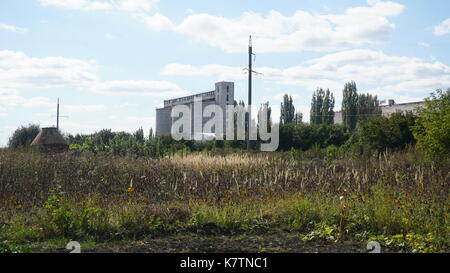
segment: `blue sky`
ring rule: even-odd
[[[164,99],[200,92],[213,90],[215,82],[223,80],[236,82],[236,99],[246,99],[246,76],[241,69],[246,66],[248,35],[252,34],[256,57],[255,70],[264,73],[254,79],[254,104],[269,101],[274,109],[274,119],[278,116],[281,98],[284,93],[292,94],[297,109],[303,112],[305,120],[309,120],[309,107],[312,92],[318,87],[330,88],[337,99],[336,110],[340,109],[342,88],[345,82],[355,80],[360,91],[373,93],[381,99],[393,99],[399,102],[420,100],[437,88],[450,88],[450,2],[446,0],[370,1],[331,0],[299,1],[238,0],[217,1],[195,0],[187,1],[159,0],[1,0],[0,5],[0,146],[4,146],[16,127],[30,123],[38,123],[42,126],[55,125],[55,103],[59,96],[62,104],[61,114],[69,117],[61,119],[61,130],[70,133],[91,133],[106,127],[115,130],[133,131],[142,126],[146,132],[155,125],[155,108],[161,106]]]

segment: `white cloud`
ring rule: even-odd
[[[109,10],[113,9],[113,7],[110,2],[105,2],[81,0],[40,0],[41,5],[46,6],[53,6],[59,8],[70,9],[91,10]]]
[[[23,97],[20,96],[18,91],[14,89],[2,88],[0,86],[0,107],[2,107],[4,112],[5,111],[7,107],[8,108],[16,106],[22,104],[24,100]]]
[[[47,97],[41,96],[27,98],[19,94],[18,90],[4,90],[0,89],[0,106],[4,111],[18,107],[33,108],[37,108],[44,109],[42,108],[52,109],[56,106],[56,102]],[[93,112],[102,111],[106,109],[105,105],[87,105],[83,104],[79,105],[61,104],[61,110],[65,112]]]
[[[449,18],[445,20],[438,25],[434,27],[434,34],[437,36],[441,36],[450,33],[450,18]]]
[[[47,107],[47,108],[55,106],[56,104],[52,102],[49,98],[40,96],[38,97],[34,97],[27,99],[28,98],[23,98],[22,106],[30,108],[31,107],[38,107],[40,108]]]
[[[245,52],[249,34],[254,36],[255,49],[259,52],[295,52],[307,50],[312,51],[324,51],[348,49],[357,46],[379,44],[387,41],[395,28],[394,24],[389,21],[389,17],[397,16],[404,10],[404,6],[398,3],[387,1],[368,1],[368,6],[349,8],[342,14],[320,14],[297,10],[292,16],[284,15],[277,11],[273,10],[266,15],[253,12],[246,12],[237,18],[227,18],[204,13],[194,14],[192,8],[186,11],[190,15],[177,25],[169,18],[159,13],[150,15],[145,12],[157,9],[158,0],[119,0],[113,1],[61,0],[40,0],[42,5],[70,9],[91,10],[95,9],[114,10],[129,12],[139,19],[152,31],[174,30],[192,37],[201,42],[217,47],[228,52]]]
[[[103,82],[93,85],[90,90],[104,95],[113,96],[144,96],[163,97],[181,96],[188,94],[175,84],[170,82],[164,81],[155,81],[133,80],[128,80],[126,81],[111,81]]]
[[[134,12],[149,11],[155,9],[157,5],[159,2],[159,0],[120,0],[116,1],[116,8],[123,11]]]
[[[0,23],[0,30],[5,30],[15,32],[23,33],[29,31],[25,28],[23,28],[11,25],[5,24]]]
[[[114,39],[114,36],[111,34],[108,33],[104,35],[105,38],[110,39]]]
[[[149,30],[154,31],[158,31],[171,30],[175,28],[175,26],[173,22],[168,18],[158,13],[154,15],[149,15],[141,13],[142,14],[135,14],[135,17],[139,18],[146,25]]]
[[[370,5],[372,6],[377,4],[378,3],[382,1],[378,0],[367,0],[366,2]]]
[[[254,38],[254,46],[258,52],[293,52],[305,50],[322,51],[343,49],[355,46],[382,43],[389,39],[390,35],[395,28],[394,24],[390,22],[387,18],[401,14],[405,6],[392,2],[374,2],[369,6],[363,7],[349,8],[342,14],[313,14],[299,9],[291,16],[286,16],[274,10],[270,11],[266,16],[252,12],[246,12],[241,17],[233,19],[207,14],[195,14],[187,17],[177,28],[179,32],[184,33],[210,45],[218,47],[228,52],[245,52],[248,41],[248,35],[252,34]]]
[[[420,42],[419,41],[418,46],[427,48],[430,47],[430,44],[425,42]]]
[[[61,110],[67,112],[95,112],[104,111],[106,108],[106,106],[101,104],[99,105],[63,105],[65,104],[61,105]]]
[[[149,128],[155,128],[155,120],[154,116],[122,116],[112,115],[108,117],[112,121],[114,125],[111,129],[115,131],[120,131],[133,132],[142,127],[144,131],[144,135],[148,136]]]
[[[8,110],[12,109],[16,107],[25,107],[29,108],[34,107],[49,107],[53,105],[48,98],[40,96],[36,97],[26,98],[21,95],[18,90],[12,89],[0,89],[0,107],[3,107],[4,110]]]
[[[220,80],[234,79],[235,80],[240,79],[244,79],[247,77],[241,67],[232,67],[223,65],[213,64],[209,64],[197,67],[192,65],[182,64],[177,64],[175,63],[166,65],[161,72],[162,75],[171,76],[169,75],[182,76],[216,76]]]
[[[373,93],[394,96],[407,94],[412,97],[438,89],[450,87],[450,66],[437,61],[432,61],[419,58],[386,55],[379,51],[357,49],[359,50],[349,50],[326,55],[322,57],[306,61],[303,65],[291,67],[283,69],[267,67],[255,67],[255,70],[263,73],[262,79],[280,84],[296,86],[312,91],[318,87],[329,88],[339,97],[340,91],[346,82],[353,80],[360,84],[377,87],[369,91]],[[245,78],[240,67],[213,65],[196,66],[177,64],[168,64],[162,71],[162,75],[183,76],[213,76],[220,80],[240,80]],[[224,75],[229,76],[223,79]]]
[[[100,81],[96,73],[97,65],[94,61],[90,61],[57,57],[35,58],[28,56],[24,52],[4,51],[0,51],[0,91],[1,99],[0,104],[17,105],[21,105],[25,104],[24,98],[19,95],[17,89],[24,88],[50,88],[68,86],[88,87],[87,90],[110,96],[155,96],[155,97],[184,95],[187,93],[174,83],[166,81],[133,80],[123,81]],[[85,110],[93,109],[92,111],[101,109],[97,108],[90,108]],[[41,99],[40,103],[46,102]],[[73,106],[71,109],[76,110]]]
[[[116,10],[128,12],[144,12],[149,11],[155,9],[160,0],[117,0],[101,1],[79,0],[40,0],[41,5],[46,6],[51,6],[59,8],[69,9],[76,10]]]
[[[68,85],[84,85],[93,82],[97,80],[96,72],[97,66],[94,61],[88,61],[84,60],[59,57],[35,58],[28,56],[24,52],[9,51],[0,51],[0,88],[39,88],[58,87]]]

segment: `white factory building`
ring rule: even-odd
[[[192,126],[191,124],[192,136],[194,135],[194,123],[193,125],[194,117],[194,100],[202,97],[202,114],[205,107],[212,105],[216,105],[221,107],[225,114],[227,104],[228,105],[234,105],[234,83],[222,81],[215,83],[215,89],[212,91],[204,92],[189,96],[171,99],[164,101],[164,108],[156,108],[156,134],[160,135],[165,134],[170,134],[172,125],[176,120],[176,118],[172,118],[171,115],[173,107],[179,105],[184,105],[189,107],[191,114],[191,118]],[[209,118],[203,118],[202,128]],[[224,115],[224,127],[226,123],[226,115]],[[225,128],[223,128],[223,132],[226,132]]]

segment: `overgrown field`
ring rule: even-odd
[[[150,239],[174,238],[178,236],[205,237],[222,235],[243,238],[283,234],[299,244],[322,242],[337,246],[346,242],[367,242],[373,239],[396,251],[432,252],[449,251],[450,233],[449,208],[450,165],[446,162],[430,162],[414,149],[400,153],[389,153],[331,159],[313,159],[290,153],[269,153],[214,155],[206,153],[174,156],[157,159],[136,158],[84,153],[47,156],[36,153],[15,151],[5,149],[0,151],[0,252],[36,251],[35,247],[54,242],[74,240],[96,244],[107,244],[113,242],[134,242]],[[259,249],[248,250],[284,252],[290,249]]]

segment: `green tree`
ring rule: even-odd
[[[310,118],[310,123],[313,124],[321,124],[322,122],[322,108],[324,92],[322,88],[316,90],[313,94],[313,95],[311,103]]]
[[[142,128],[143,127],[139,128],[139,129],[135,131],[133,135],[137,142],[138,141],[139,143],[143,143],[145,140],[144,136],[144,132]]]
[[[445,91],[439,89],[435,92],[431,93],[430,97],[425,100],[425,106],[418,109],[416,126],[413,127],[413,133],[418,143],[418,147],[421,149],[431,157],[435,157],[437,158],[450,156],[450,88]]]
[[[150,128],[149,133],[149,139],[153,138],[154,137],[153,128]]]
[[[357,133],[361,143],[379,151],[383,151],[387,149],[403,149],[408,144],[416,143],[411,129],[415,124],[416,119],[411,112],[401,113],[392,113],[389,117],[371,117],[365,121],[359,121],[359,128]]]
[[[29,146],[31,143],[39,133],[40,131],[40,126],[35,124],[30,124],[27,126],[21,126],[20,128],[16,129],[12,135],[9,139],[8,146],[10,148],[19,148]]]
[[[294,119],[294,123],[297,124],[302,124],[303,120],[303,114],[299,111],[295,114]]]
[[[286,124],[293,123],[294,119],[295,111],[295,106],[294,108],[292,97],[287,94],[285,94],[283,98],[283,102],[281,104],[281,109],[280,124]]]
[[[110,145],[111,140],[114,138],[115,134],[111,129],[103,129],[91,135],[92,143],[93,145],[97,147],[99,151],[104,151],[108,149]]]
[[[323,101],[322,110],[322,123],[325,124],[333,124],[334,122],[334,110],[335,100],[333,94],[333,92],[332,94],[328,88],[327,90]]]
[[[311,105],[310,116],[310,123],[315,125],[322,124],[333,124],[334,118],[334,108],[335,100],[333,95],[328,88],[325,92],[322,88],[318,88],[313,94]]]
[[[358,97],[357,116],[357,120],[366,120],[371,117],[376,116],[381,116],[381,110],[377,96],[371,96],[373,95],[366,93],[368,94],[359,94]]]
[[[272,125],[271,114],[272,110],[270,106],[269,107],[269,102],[267,102],[262,104],[258,112],[258,124],[260,123],[259,118],[259,114],[262,113],[263,115],[267,115],[267,127],[270,131],[270,129]]]
[[[345,125],[352,131],[356,128],[357,121],[358,107],[358,97],[356,83],[353,81],[345,84],[343,91],[342,109],[343,123]]]

